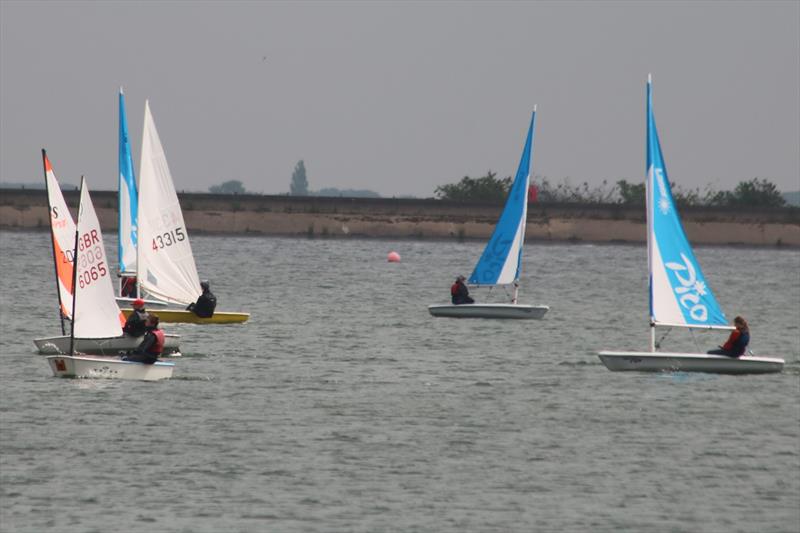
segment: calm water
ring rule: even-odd
[[[800,525],[800,251],[702,247],[695,251],[724,309],[750,319],[754,352],[784,356],[788,363],[782,375],[736,377],[711,375],[611,373],[596,358],[596,349],[645,349],[648,342],[645,251],[643,246],[528,245],[521,302],[550,304],[551,310],[542,322],[433,319],[425,305],[446,301],[453,276],[470,271],[483,243],[295,240],[267,238],[192,237],[200,275],[211,280],[222,310],[250,310],[253,318],[244,326],[173,325],[167,329],[184,335],[183,352],[172,381],[153,383],[55,379],[43,358],[34,354],[32,338],[58,333],[56,296],[47,233],[0,233],[2,307],[0,421],[0,530],[12,532],[422,531],[449,532],[566,531],[797,532]],[[724,334],[673,332],[664,340],[664,348],[708,350],[724,340]],[[401,264],[387,264],[385,255],[394,248],[404,257]],[[117,250],[113,236],[106,236],[109,252]]]

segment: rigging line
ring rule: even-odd
[[[667,336],[672,330],[674,328],[667,328],[666,331],[661,337],[655,344],[655,348],[660,348],[662,343]]]
[[[509,295],[508,291],[508,287],[504,285],[503,288],[504,291],[507,298],[511,301],[513,301],[513,296]]]
[[[689,330],[693,341],[695,345],[695,347],[698,352],[698,354],[701,350],[697,341],[696,337],[695,337],[693,329],[690,328]]]

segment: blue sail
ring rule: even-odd
[[[519,279],[526,224],[528,194],[533,136],[535,124],[535,110],[533,111],[524,148],[515,179],[511,188],[503,211],[492,235],[483,253],[469,279],[469,284],[480,285],[501,285],[513,283]]]
[[[648,245],[650,276],[650,297],[651,319],[656,323],[690,327],[725,326],[727,321],[708,284],[685,234],[673,197],[658,137],[652,106],[652,83],[648,79],[647,92],[647,183]]]
[[[119,222],[119,240],[118,251],[120,272],[136,273],[137,241],[138,197],[129,141],[123,89],[120,89],[119,96]]]

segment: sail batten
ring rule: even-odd
[[[513,284],[519,280],[527,217],[527,207],[533,137],[536,113],[534,109],[519,166],[502,213],[493,233],[469,279],[469,284],[488,286]]]
[[[648,257],[650,288],[650,307],[651,321],[657,325],[668,324],[673,326],[694,327],[724,326],[728,323],[707,282],[684,231],[673,197],[658,137],[652,106],[652,83],[649,78],[647,89],[647,179],[646,183],[648,226]]]

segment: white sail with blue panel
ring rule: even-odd
[[[440,304],[429,305],[428,309],[431,315],[439,317],[462,318],[523,319],[541,319],[550,308],[545,305],[518,304],[519,281],[521,273],[522,252],[525,238],[531,163],[536,112],[534,107],[521,159],[505,205],[494,231],[471,275],[468,282],[472,285],[493,287],[514,284],[513,293],[509,302],[483,302]]]
[[[533,137],[536,110],[534,109],[520,163],[503,211],[492,235],[469,279],[469,283],[475,285],[505,285],[517,282],[520,276],[522,254],[526,226],[528,194]]]
[[[119,234],[118,255],[120,272],[135,274],[137,269],[137,237],[138,199],[137,190],[128,135],[128,131],[124,95],[122,88],[120,88],[119,97],[119,201],[119,219],[118,224]]]
[[[650,351],[607,350],[598,352],[598,356],[607,369],[614,371],[666,372],[698,372],[732,374],[756,374],[782,372],[785,362],[781,357],[757,356],[749,352],[740,356],[733,357],[714,351],[705,352],[699,349],[695,352],[657,351],[660,346],[655,334],[657,326],[714,329],[733,329],[727,322],[721,309],[709,287],[687,239],[675,206],[659,142],[652,106],[652,79],[648,76],[647,91],[647,144],[646,181],[647,235],[650,296]]]
[[[648,250],[650,273],[650,307],[651,319],[655,324],[690,327],[712,327],[727,326],[727,321],[706,280],[685,234],[672,194],[661,150],[652,107],[652,82],[648,79],[647,116],[647,199],[649,239]]]

